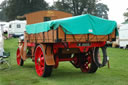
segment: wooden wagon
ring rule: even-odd
[[[111,41],[116,39],[116,22],[99,18],[88,14],[79,16],[72,17],[72,14],[67,13],[59,11],[51,10],[47,10],[49,11],[42,11],[31,13],[24,15],[26,18],[27,22],[26,31],[24,34],[24,39],[20,39],[19,42],[19,46],[17,50],[17,63],[19,66],[23,66],[24,62],[27,58],[32,58],[32,59],[35,63],[35,67],[36,71],[39,76],[47,77],[51,75],[52,69],[58,67],[60,61],[70,61],[76,68],[80,68],[82,72],[94,73],[97,71],[98,67],[102,67],[106,65],[107,61],[107,56],[105,44],[106,44],[106,41]],[[101,63],[100,64],[99,57],[99,48],[101,48],[103,53],[103,62]]]

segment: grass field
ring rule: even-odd
[[[36,73],[34,66],[34,63],[29,59],[26,61],[25,62],[23,67],[17,66],[16,61],[16,51],[18,43],[17,44],[18,39],[14,38],[6,40],[5,41],[5,51],[12,53],[9,59],[11,64],[11,69],[4,71],[0,70],[0,85],[128,85],[128,50],[121,49],[117,48],[109,48],[107,49],[108,53],[108,55],[110,58],[110,69],[107,68],[107,66],[103,68],[98,69],[98,70],[96,73],[92,74],[83,73],[78,69],[74,68],[69,62],[64,62],[60,63],[60,65],[58,69],[53,69],[53,71],[51,77],[47,78],[39,77]]]

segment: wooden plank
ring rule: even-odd
[[[36,42],[38,43],[42,43],[43,41],[43,33],[42,32],[37,34],[36,35]]]
[[[52,30],[48,31],[49,42],[48,40],[49,43],[53,43],[54,41],[54,33],[53,35],[54,31],[55,30]]]
[[[100,41],[107,41],[108,39],[108,35],[97,35],[89,34],[89,41],[93,42]]]
[[[61,39],[63,42],[65,39],[65,34],[61,27],[59,25],[58,30],[58,39]]]
[[[29,34],[29,41],[33,43],[37,42],[35,40],[35,34]]]
[[[44,55],[46,62],[47,65],[55,65],[54,56],[52,50],[51,52],[52,48],[52,47],[48,45],[42,44],[40,45],[42,46],[45,56]],[[47,45],[47,50],[46,48]]]
[[[70,34],[66,35],[67,37],[67,39],[66,40],[70,42],[84,42],[88,40],[87,35],[88,34],[84,35],[86,34],[78,35],[68,35]]]
[[[49,39],[48,34],[48,32],[44,32],[44,35],[45,41],[43,42],[48,43]]]

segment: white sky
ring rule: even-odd
[[[123,14],[126,10],[128,7],[128,0],[103,0],[100,2],[102,2],[108,6],[109,10],[109,18],[110,20],[114,20],[118,22],[119,23],[123,22],[124,20]],[[57,1],[55,0],[46,0],[51,6],[53,2],[53,1]],[[0,0],[0,4],[2,1],[4,0]]]
[[[128,8],[128,0],[102,0],[102,2],[107,5],[108,5],[109,11],[109,18],[110,20],[114,20],[118,22],[119,23],[120,23],[124,22],[124,18],[123,13],[127,11],[126,9]]]

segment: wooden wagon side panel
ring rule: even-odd
[[[37,33],[39,34],[35,34],[35,42],[38,43],[42,43],[43,39],[43,33]]]
[[[58,30],[58,39],[59,39],[63,42],[93,42],[106,41],[112,41],[113,38],[116,38],[115,31],[115,29],[111,34],[107,35],[100,35],[86,34],[79,34],[75,35],[65,34],[61,27],[59,27]]]
[[[35,34],[29,34],[25,33],[25,37],[26,36],[25,38],[27,39],[28,42],[33,43],[55,43],[55,42],[57,38],[57,31],[55,30],[51,30],[47,32],[43,32]]]
[[[53,29],[48,31],[49,32],[43,32],[36,34],[29,34],[27,35],[27,39],[29,42],[38,43],[49,43],[64,42],[93,42],[108,41],[113,41],[111,40],[116,38],[115,31],[115,29],[111,34],[107,35],[100,35],[86,34],[79,34],[75,35],[69,34],[65,34],[65,33],[60,26],[59,28],[58,26],[58,29],[54,30]]]
[[[89,40],[87,41],[93,41],[91,42],[100,41],[107,41],[108,40],[108,36],[110,35],[97,35],[89,34]]]
[[[77,35],[65,34],[65,33],[60,26],[58,29],[58,39],[62,41],[63,42],[85,42],[87,39],[87,34]]]
[[[55,42],[56,38],[57,40],[56,30],[52,30],[48,31],[48,38],[49,38],[48,42],[51,43]]]
[[[29,40],[30,42],[34,42],[35,44],[35,36],[36,38],[35,34],[29,34]]]
[[[57,38],[56,34],[56,30],[51,30],[47,32],[43,32],[42,35],[43,33],[43,38],[42,42],[45,43],[54,43]]]

